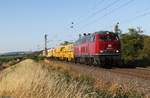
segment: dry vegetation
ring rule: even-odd
[[[86,76],[82,75],[77,79],[76,78],[72,78],[67,72],[71,69],[68,67],[64,67],[62,71],[61,66],[53,67],[47,66],[41,63],[37,63],[32,60],[25,60],[25,61],[10,67],[0,72],[0,96],[11,96],[14,98],[108,98],[112,97],[117,98],[122,98],[126,97],[127,98],[129,97],[140,98],[138,95],[134,94],[130,94],[122,92],[120,88],[115,84],[111,86],[109,90],[105,91],[101,91],[94,89],[92,84],[94,80]]]
[[[69,73],[70,75],[76,79],[79,79],[81,81],[83,80],[87,82],[92,84],[94,88],[98,89],[103,92],[103,91],[106,92],[112,96],[119,96],[117,95],[121,94],[121,96],[126,95],[129,97],[130,96],[134,96],[134,98],[137,96],[146,96],[144,97],[149,98],[150,97],[149,92],[150,89],[149,88],[148,90],[149,86],[147,82],[149,82],[148,80],[144,81],[142,80],[144,79],[139,80],[135,77],[130,78],[130,76],[125,76],[121,74],[117,74],[104,69],[98,68],[91,66],[83,66],[83,65],[61,62],[52,60],[52,61],[45,60],[46,64],[51,66],[52,67],[58,70]],[[145,87],[145,86],[147,85],[147,87],[146,88],[142,88]],[[144,84],[145,83],[147,84]]]
[[[1,73],[0,80],[0,95],[3,96],[12,96],[15,98],[89,98],[87,97],[95,98],[99,94],[94,91],[92,91],[92,87],[91,86],[74,80],[66,74],[61,73],[55,70],[44,68],[45,67],[41,65],[32,61],[33,60],[27,60],[25,61],[20,63],[5,70]]]

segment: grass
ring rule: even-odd
[[[0,81],[0,95],[3,96],[12,96],[15,98],[88,98],[89,95],[85,91],[92,88],[91,87],[91,86],[76,81],[67,75],[62,73],[55,70],[48,69],[39,64],[34,62],[31,60],[27,60],[23,62],[21,62],[21,63],[11,67],[10,68],[5,70],[2,74],[2,78]],[[91,94],[95,91],[89,93],[91,97]]]
[[[96,89],[96,92],[98,89],[99,94],[103,96],[103,97],[108,95],[109,96],[116,98],[125,98],[123,97],[127,98],[129,97],[136,98],[140,98],[144,96],[145,95],[141,92],[142,93],[138,93],[134,87],[136,85],[134,85],[131,87],[128,86],[128,82],[122,85],[117,84],[119,83],[114,82],[110,83],[111,82],[107,82],[102,79],[101,80],[97,79],[94,78],[87,74],[82,74],[84,73],[79,72],[70,66],[68,65],[70,64],[66,64],[60,63],[62,64],[56,63],[53,61],[49,61],[45,60],[46,63],[50,65],[50,67],[52,67],[54,69],[64,72],[68,74],[75,79],[83,83],[90,85],[95,89]],[[91,72],[94,70],[92,69],[90,70],[93,70],[89,72]],[[133,82],[131,81],[131,83],[135,83]]]
[[[64,66],[65,70],[62,70],[62,66],[61,68],[60,66],[56,68],[39,63],[36,62],[32,60],[29,59],[8,68],[1,72],[0,77],[0,96],[11,96],[14,98],[113,98],[124,98],[133,97],[123,93],[122,93],[121,89],[117,89],[117,91],[111,92],[119,86],[115,85],[117,86],[112,87],[112,89],[105,91],[104,89],[103,91],[95,89],[92,84],[94,80],[91,78],[85,75],[81,75],[79,79],[74,79],[69,73],[69,68],[65,67]],[[141,97],[135,96],[134,97],[135,98],[139,98]]]

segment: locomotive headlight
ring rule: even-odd
[[[103,53],[105,51],[101,50],[100,49],[100,53]]]
[[[119,53],[119,50],[116,50],[116,53]]]

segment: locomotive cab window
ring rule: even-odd
[[[101,36],[100,39],[100,40],[105,41],[106,41],[118,40],[118,37],[115,35],[103,35],[105,36]]]

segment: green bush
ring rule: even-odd
[[[149,61],[150,55],[150,43],[149,45],[150,41],[150,36],[143,35],[143,31],[141,29],[137,28],[138,29],[132,28],[130,28],[128,32],[123,34],[121,34],[122,51],[122,57],[124,60],[126,64],[133,63],[138,61],[142,62],[146,62]]]

